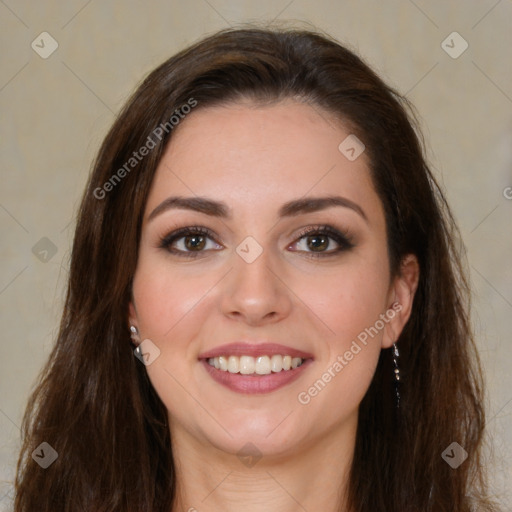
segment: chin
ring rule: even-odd
[[[243,411],[229,417],[224,416],[217,419],[226,430],[219,428],[210,428],[204,429],[204,436],[210,444],[225,452],[240,456],[243,451],[255,452],[270,456],[281,456],[294,453],[305,437],[306,424],[303,419],[299,420],[295,412],[281,408],[278,415],[275,410],[265,413],[264,409],[256,410],[251,412]]]

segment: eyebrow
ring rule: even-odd
[[[231,210],[226,203],[217,201],[203,197],[187,197],[173,196],[166,199],[162,202],[152,211],[148,217],[148,222],[164,212],[173,209],[183,209],[195,211],[219,218],[228,219],[232,218]],[[283,204],[278,211],[278,217],[282,218],[296,216],[302,214],[319,211],[335,206],[348,208],[356,212],[368,223],[368,218],[363,209],[356,203],[344,197],[338,196],[329,196],[325,197],[320,197],[304,198],[293,200]]]

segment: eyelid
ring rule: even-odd
[[[298,238],[301,238],[310,234],[315,233],[323,233],[330,234],[334,236],[343,237],[348,242],[353,242],[353,237],[348,229],[336,228],[328,224],[318,224],[316,225],[310,225],[306,227],[301,229],[297,235],[294,235]]]

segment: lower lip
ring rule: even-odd
[[[312,359],[306,359],[299,367],[289,370],[283,370],[279,372],[266,375],[250,374],[252,375],[243,375],[239,373],[231,373],[227,371],[219,370],[212,366],[205,360],[201,360],[206,370],[215,381],[236,392],[246,394],[263,394],[272,392],[290,383],[302,375],[312,361]]]

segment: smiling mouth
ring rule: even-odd
[[[283,355],[275,354],[271,356],[265,355],[254,357],[245,355],[239,356],[232,355],[226,356],[213,357],[206,359],[208,364],[218,370],[235,374],[259,376],[257,375],[267,375],[274,373],[286,372],[300,367],[307,359],[297,357],[293,357],[289,355]]]

